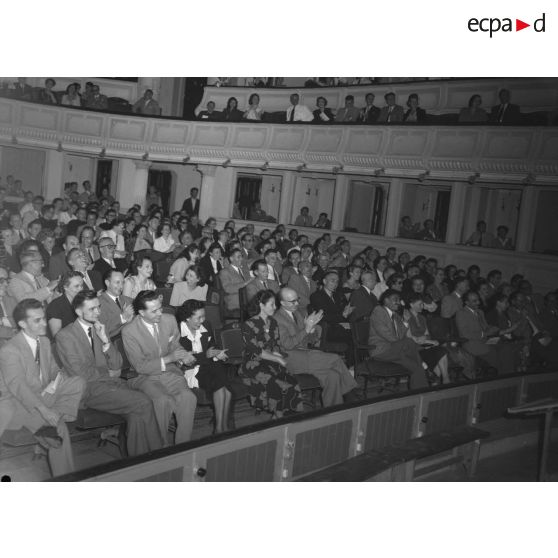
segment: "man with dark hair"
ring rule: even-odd
[[[84,288],[87,289],[97,291],[101,290],[103,285],[102,278],[99,273],[93,270],[88,270],[88,262],[84,252],[81,248],[77,247],[71,249],[66,258],[66,262],[71,270],[80,272],[84,280]]]
[[[27,251],[20,254],[20,262],[22,271],[16,274],[12,279],[9,286],[9,293],[18,302],[26,298],[34,298],[42,302],[49,303],[58,284],[58,280],[49,281],[42,273],[43,265],[43,259],[39,252],[31,252]]]
[[[190,189],[190,197],[186,199],[183,203],[182,208],[183,211],[186,211],[187,216],[191,218],[194,215],[198,216],[199,212],[200,201],[198,197],[199,189],[195,187]]]
[[[109,338],[112,338],[120,333],[123,326],[131,321],[134,315],[133,302],[130,298],[122,295],[124,280],[124,276],[119,270],[109,269],[103,278],[103,282],[105,289],[99,296],[101,310],[100,321],[105,324]]]
[[[311,227],[313,222],[313,218],[309,213],[309,208],[305,206],[300,209],[300,214],[296,217],[295,222],[295,226],[300,227]]]
[[[499,91],[499,97],[500,103],[492,107],[490,117],[490,121],[499,124],[516,124],[521,120],[520,106],[510,103],[510,91],[504,88]]]
[[[291,274],[288,280],[287,286],[295,290],[299,298],[299,307],[305,311],[307,311],[308,306],[310,303],[310,297],[317,290],[317,285],[312,276],[313,268],[311,263],[307,261],[302,261],[298,264],[299,274]]]
[[[79,241],[77,237],[73,235],[67,235],[62,243],[63,251],[59,252],[51,257],[49,261],[48,277],[55,280],[70,270],[66,261],[67,256],[73,248],[79,247]]]
[[[101,278],[110,269],[117,269],[123,272],[126,268],[126,261],[123,259],[115,259],[115,253],[116,245],[110,237],[105,237],[98,240],[99,251],[101,257],[94,263],[93,270],[100,274]]]
[[[27,228],[28,240],[33,240],[38,241],[38,238],[42,230],[42,225],[40,219],[35,219],[27,224]]]
[[[279,291],[279,284],[275,281],[268,279],[268,265],[265,260],[260,259],[253,262],[250,269],[255,277],[246,285],[246,291],[247,299],[250,303],[257,293],[262,290],[271,290],[276,293]]]
[[[365,96],[366,106],[361,110],[359,118],[362,123],[367,124],[371,124],[375,123],[378,119],[380,113],[380,109],[374,105],[375,96],[374,93],[369,93]]]
[[[66,230],[68,235],[73,235],[78,236],[78,230],[86,225],[87,211],[84,207],[79,207],[76,213],[76,218],[71,220],[68,224]]]
[[[258,254],[254,248],[254,239],[253,235],[249,233],[246,233],[241,236],[242,249],[241,247],[242,256],[243,260],[248,267],[258,258]]]
[[[25,427],[32,432],[39,443],[47,452],[52,474],[56,476],[72,472],[74,465],[68,430],[65,423],[76,420],[80,401],[85,388],[84,379],[77,377],[68,377],[59,367],[52,356],[50,342],[46,336],[46,324],[45,313],[41,302],[34,299],[22,299],[14,309],[14,319],[20,331],[0,349],[0,423],[0,438],[6,429],[17,429]]]
[[[240,249],[233,249],[229,254],[229,259],[230,265],[219,272],[221,286],[225,293],[224,302],[227,310],[236,310],[240,308],[239,299],[239,289],[245,287],[251,280],[250,274],[249,270],[242,259],[242,253]]]
[[[142,392],[152,400],[159,429],[163,440],[167,441],[169,423],[173,413],[176,418],[175,444],[190,441],[192,432],[197,399],[193,392],[189,389],[180,366],[194,364],[196,359],[192,354],[183,349],[179,341],[180,335],[175,317],[162,312],[162,305],[159,295],[154,291],[141,291],[135,299],[133,304],[136,317],[122,329],[122,338],[127,356],[132,366],[138,373],[138,377],[127,381],[131,387]]]
[[[497,235],[493,240],[491,246],[493,248],[508,250],[513,250],[514,248],[513,243],[511,238],[507,236],[509,231],[508,227],[503,225],[497,226]]]
[[[310,122],[315,118],[312,112],[307,106],[299,104],[300,96],[296,93],[290,94],[290,105],[286,111],[286,121],[289,122]]]
[[[350,297],[350,304],[354,307],[354,311],[350,314],[350,321],[356,321],[365,317],[369,318],[373,310],[378,305],[378,300],[373,291],[377,283],[377,277],[375,271],[371,270],[362,271],[361,278],[361,286],[357,289],[353,291]]]
[[[162,447],[162,441],[156,421],[152,404],[148,397],[130,388],[125,381],[120,378],[120,369],[122,365],[122,357],[107,335],[105,326],[99,321],[100,313],[100,303],[95,291],[85,290],[78,293],[71,303],[78,317],[75,321],[58,332],[56,342],[59,357],[65,370],[72,376],[79,376],[86,380],[87,386],[83,399],[85,405],[90,408],[122,415],[127,419],[127,442],[128,452],[132,457]]]
[[[206,255],[200,260],[199,264],[204,274],[205,279],[210,286],[213,286],[215,279],[223,268],[222,261],[223,252],[221,246],[217,243],[210,244],[210,246]]]
[[[91,184],[89,180],[84,180],[82,184],[83,188],[83,192],[78,196],[78,202],[81,203],[87,204],[91,202],[97,202],[97,196],[93,193],[91,188]]]
[[[403,121],[405,112],[402,106],[396,104],[396,96],[394,92],[389,92],[384,95],[384,97],[386,104],[380,111],[377,121],[379,123],[394,123]]]
[[[360,115],[360,111],[354,105],[354,95],[347,95],[345,98],[345,106],[339,109],[337,113],[335,118],[335,122],[340,122],[344,123],[353,122],[357,122]]]
[[[282,269],[282,266],[279,259],[277,249],[269,248],[263,253],[268,269],[268,279],[275,282],[279,285],[281,281],[280,277]]]
[[[134,104],[132,109],[134,113],[146,115],[161,115],[161,110],[157,102],[153,97],[153,91],[150,89],[146,89],[143,96]]]
[[[299,309],[299,298],[296,292],[290,288],[282,288],[279,293],[280,306],[274,316],[279,328],[279,343],[281,350],[288,354],[287,363],[287,370],[293,374],[311,374],[317,377],[323,390],[324,407],[340,404],[344,401],[352,401],[358,399],[354,391],[358,386],[340,356],[315,349],[321,341],[321,329],[319,325],[323,315],[322,311],[312,312],[309,316],[304,309]]]

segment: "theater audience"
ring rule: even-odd
[[[63,328],[75,321],[76,317],[72,304],[75,295],[83,289],[83,277],[78,271],[69,271],[60,278],[57,289],[60,295],[49,303],[46,309],[46,317],[52,339]]]
[[[216,348],[213,332],[210,325],[205,319],[205,304],[197,300],[187,300],[177,309],[176,316],[179,325],[180,335],[179,343],[195,360],[191,363],[183,365],[185,377],[190,388],[199,388],[204,390],[208,399],[212,400],[215,419],[214,433],[220,433],[228,430],[228,421],[232,396],[231,391],[231,381],[222,363],[227,360],[226,350]]]
[[[299,100],[300,98],[298,94],[294,93],[290,95],[290,101],[291,105],[287,108],[286,113],[286,122],[309,122],[313,120],[314,116],[312,112],[307,106],[299,104]]]
[[[295,377],[287,372],[287,355],[279,349],[279,331],[277,323],[273,316],[276,310],[275,293],[269,290],[261,290],[256,296],[257,312],[253,317],[241,324],[242,335],[244,344],[244,361],[240,371],[244,381],[248,387],[251,404],[257,409],[267,410],[276,418],[280,418],[298,411],[302,411],[302,402],[300,388]]]
[[[314,123],[326,123],[334,121],[335,117],[332,111],[327,106],[328,102],[326,98],[322,96],[318,96],[316,103],[317,109],[313,110]]]
[[[389,92],[384,95],[386,106],[382,107],[379,114],[377,121],[379,123],[399,123],[403,121],[405,112],[402,106],[396,104],[396,98],[395,93]]]
[[[172,414],[176,419],[176,427],[174,443],[181,443],[190,440],[192,432],[197,399],[189,388],[180,366],[191,366],[195,361],[195,357],[180,346],[180,335],[175,318],[162,312],[161,298],[152,290],[144,290],[139,293],[133,303],[135,314],[133,320],[122,328],[122,339],[125,351],[132,366],[138,372],[138,376],[128,380],[128,386],[146,395],[152,402],[160,434],[164,445],[169,445],[168,430]]]
[[[488,121],[488,116],[485,110],[481,108],[482,100],[481,96],[477,94],[473,94],[469,100],[468,107],[462,108],[459,114],[458,121],[460,123],[483,123]]]

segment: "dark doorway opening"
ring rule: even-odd
[[[148,175],[148,189],[151,185],[155,187],[161,199],[161,204],[165,215],[169,216],[169,209],[171,193],[172,179],[172,175],[171,171],[163,170],[149,170]]]

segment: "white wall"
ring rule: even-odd
[[[2,153],[0,160],[0,175],[4,184],[6,181],[6,176],[10,174],[16,179],[22,180],[24,190],[30,190],[37,195],[43,193],[43,181],[46,161],[45,150],[39,150],[17,147],[1,146]]]
[[[292,224],[300,213],[300,209],[305,206],[309,208],[309,212],[315,223],[320,213],[324,212],[328,214],[329,219],[331,219],[332,214],[335,185],[335,180],[315,177],[301,176],[296,180],[291,219]]]
[[[95,183],[96,165],[97,159],[94,158],[65,154],[64,158],[63,177],[63,183],[74,181],[78,183],[80,193],[82,190],[82,182],[85,180],[90,180],[93,187]]]

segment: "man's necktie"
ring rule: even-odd
[[[92,326],[89,326],[88,329],[88,334],[89,340],[91,344],[92,351],[94,352],[93,338],[92,331]]]
[[[41,289],[41,286],[37,277],[35,277],[35,279],[36,289],[39,290]]]
[[[294,121],[295,111],[295,106],[293,106],[291,111],[290,118],[290,122],[293,122]]]
[[[479,234],[478,246],[481,247],[482,245],[482,233]]]
[[[498,116],[498,122],[500,122],[500,124],[503,120],[503,118],[505,111],[505,106],[501,104]]]
[[[155,339],[156,343],[158,347],[159,353],[159,357],[161,354],[161,347],[159,341],[159,331],[158,326],[157,324],[153,324],[153,335]]]
[[[238,272],[242,279],[245,280],[245,278],[241,268],[239,266],[238,269],[237,267],[238,271]]]
[[[40,348],[40,341],[38,337],[37,338],[37,342],[35,356],[35,361],[37,365],[39,372],[39,376],[41,385],[44,387],[44,377],[41,369]]]
[[[396,314],[394,313],[393,312],[391,317],[393,322],[394,328],[396,335],[398,335],[398,328],[396,318]]]
[[[268,290],[267,289],[268,287],[267,285],[267,281],[263,281],[263,283],[264,289]]]
[[[117,298],[116,296],[115,301],[120,310],[121,311],[122,311],[122,307],[118,297]]]
[[[391,115],[392,113],[393,107],[389,107],[388,111],[388,115],[387,122],[389,123],[391,119]]]

